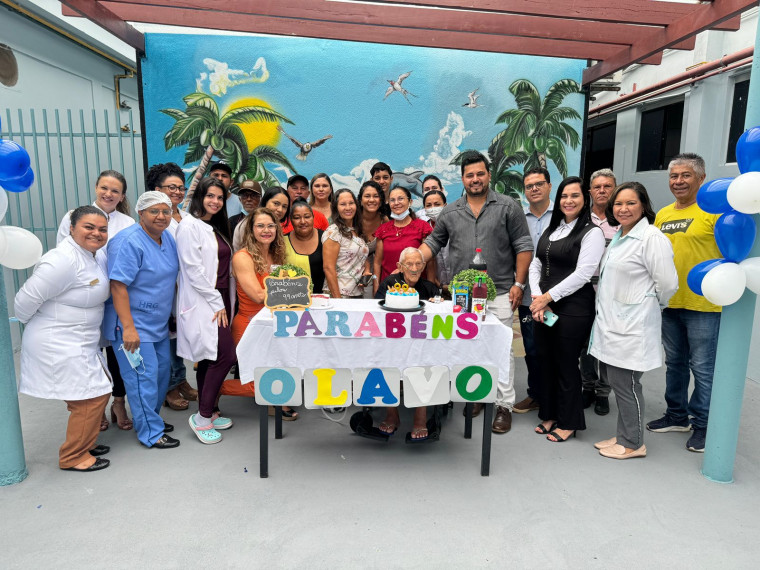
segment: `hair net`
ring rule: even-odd
[[[172,205],[171,199],[165,193],[158,191],[145,191],[138,199],[135,208],[138,212],[142,211],[152,206],[159,204],[167,205],[170,209]]]

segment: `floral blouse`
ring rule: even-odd
[[[363,289],[358,286],[358,282],[364,271],[364,266],[369,253],[368,245],[362,238],[355,236],[348,238],[343,236],[336,225],[332,224],[325,231],[322,237],[322,243],[329,239],[339,243],[340,247],[336,265],[337,276],[341,297],[355,297],[363,295]]]

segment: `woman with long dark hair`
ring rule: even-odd
[[[529,273],[532,298],[530,309],[534,320],[539,323],[534,330],[539,359],[542,363],[541,390],[539,417],[542,421],[535,429],[536,433],[547,434],[547,441],[563,442],[585,428],[585,423],[579,358],[594,321],[595,293],[590,281],[598,266],[605,247],[605,240],[602,231],[590,221],[591,202],[589,193],[580,177],[568,177],[559,184],[555,198],[555,207],[548,227],[539,240]],[[558,317],[554,323],[551,313]]]
[[[260,201],[260,207],[265,207],[271,210],[279,221],[281,225],[284,234],[289,233],[293,228],[289,216],[291,201],[289,193],[281,187],[270,187],[265,192]]]
[[[363,275],[372,275],[367,260],[369,249],[366,243],[359,235],[361,224],[358,202],[352,191],[344,188],[339,190],[334,194],[332,202],[332,216],[333,222],[323,234],[323,265],[327,284],[331,298],[362,298],[364,288],[359,283]]]
[[[176,233],[176,237],[180,268],[177,312],[177,355],[198,363],[197,375],[199,411],[188,419],[190,427],[203,444],[217,444],[223,437],[218,431],[232,427],[232,420],[221,416],[214,409],[223,381],[236,360],[236,355],[230,329],[235,290],[231,272],[232,245],[226,209],[226,190],[222,183],[211,177],[200,182],[190,202],[189,215],[181,221]]]
[[[375,233],[380,226],[388,221],[387,217],[384,213],[385,205],[385,195],[380,185],[372,179],[363,183],[360,188],[358,197],[361,219],[361,229],[360,236],[367,243],[369,250],[368,262],[371,270],[374,266],[374,257],[378,241],[375,236]],[[365,288],[364,298],[372,298],[373,294],[373,287]]]

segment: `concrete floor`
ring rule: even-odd
[[[748,381],[733,485],[710,483],[699,473],[703,456],[684,449],[688,434],[646,434],[647,458],[619,462],[599,456],[591,444],[615,434],[616,408],[605,418],[587,410],[587,430],[565,444],[554,444],[533,433],[537,414],[515,415],[511,433],[494,436],[490,478],[479,476],[482,418],[475,419],[473,440],[464,440],[461,404],[445,423],[441,442],[411,447],[402,441],[412,416],[402,411],[403,428],[386,444],[357,437],[348,428],[348,414],[340,424],[328,421],[320,411],[305,411],[297,422],[284,424],[285,438],[270,444],[270,478],[258,478],[258,409],[250,399],[223,397],[221,407],[236,423],[219,445],[203,446],[187,427],[188,412],[165,411],[165,419],[174,425],[182,446],[172,450],[147,449],[138,444],[133,432],[121,432],[113,425],[98,441],[111,446],[111,468],[86,475],[59,471],[56,460],[67,418],[64,403],[20,397],[29,478],[20,484],[0,489],[0,568],[205,568],[436,568],[757,568],[760,497],[759,385]],[[644,376],[647,420],[659,417],[663,409],[664,372],[659,370]],[[518,358],[516,371],[518,400],[525,396],[525,364]]]

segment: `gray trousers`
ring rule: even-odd
[[[597,370],[601,365],[596,358],[589,354],[587,354],[588,350],[588,340],[580,356],[580,369],[582,380],[582,387],[583,391],[588,391],[595,392],[596,396],[605,397],[609,396],[611,388],[608,382]]]
[[[616,367],[600,361],[599,365],[600,377],[608,382],[614,392],[618,409],[618,418],[616,438],[618,444],[630,449],[639,449],[643,444],[643,430],[644,402],[642,386],[640,382],[644,372],[635,371]]]

